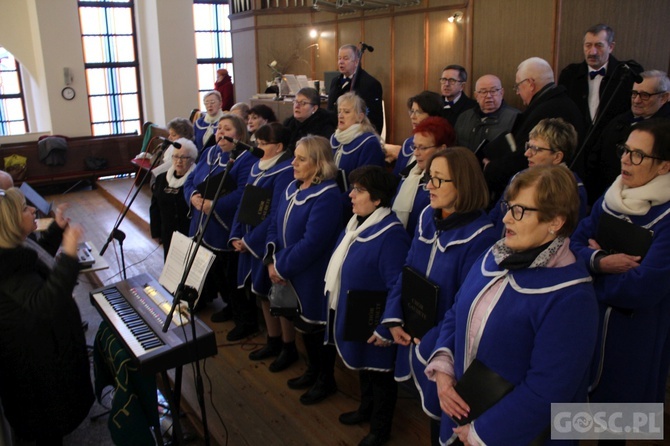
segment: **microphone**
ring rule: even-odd
[[[232,138],[228,136],[223,136],[224,139],[232,143],[237,147],[249,152],[254,156],[258,158],[262,158],[264,156],[265,152],[261,149],[257,147],[250,145],[236,139]]]
[[[370,52],[374,52],[374,48],[372,46],[368,45],[367,44],[363,42],[359,42],[361,45],[362,50],[364,51],[366,50]]]
[[[182,147],[181,143],[171,141],[163,137],[157,136],[159,137],[155,137],[159,140],[167,147],[170,145],[172,145],[176,148],[178,149]]]
[[[640,74],[633,70],[627,63],[623,63],[622,65],[624,69],[628,70],[627,71],[631,76],[635,83],[642,83],[643,79],[640,75]]]

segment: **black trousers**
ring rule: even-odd
[[[207,275],[200,298],[208,302],[212,302],[217,298],[217,294],[220,294],[226,303],[231,303],[231,297],[236,291],[238,258],[239,254],[233,251],[219,251],[215,253],[216,257]]]
[[[360,413],[371,415],[371,423],[370,431],[382,435],[388,435],[391,429],[394,412],[397,400],[398,387],[393,372],[385,372],[365,370],[360,370],[359,375],[361,398],[359,409]]]
[[[256,303],[256,297],[251,290],[251,283],[249,278],[245,283],[243,288],[236,288],[231,293],[229,302],[231,303],[233,318],[236,326],[243,325],[258,327],[258,311]]]

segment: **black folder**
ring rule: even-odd
[[[401,299],[404,322],[404,330],[414,338],[421,338],[432,328],[436,325],[437,319],[437,307],[439,295],[439,286],[429,280],[409,266],[404,266],[402,274],[402,280]]]
[[[385,308],[388,291],[354,290],[347,290],[347,302],[345,314],[345,322],[343,336],[344,341],[361,342],[366,342],[379,324]]]
[[[651,245],[653,237],[653,231],[647,229],[607,213],[603,213],[600,218],[597,231],[596,240],[602,249],[606,251],[608,254],[623,253],[631,255],[644,257]]]
[[[241,223],[256,226],[262,222],[267,216],[270,210],[272,198],[272,190],[251,184],[246,184],[244,192],[240,204],[238,219]]]
[[[339,188],[342,192],[348,192],[349,188],[346,172],[339,168],[335,179],[337,184]]]
[[[214,197],[225,172],[225,170],[195,186],[197,190],[204,199],[212,200]],[[224,196],[236,189],[236,185],[232,177],[226,176],[220,197]]]
[[[26,199],[26,201],[30,203],[44,216],[48,216],[52,210],[53,202],[48,202],[26,182],[23,182],[20,187],[20,189]]]
[[[461,426],[469,423],[476,419],[514,389],[514,385],[499,375],[477,359],[474,359],[453,388],[463,400],[467,403],[470,408],[469,416],[459,419],[452,417],[453,421]]]

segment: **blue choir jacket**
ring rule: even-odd
[[[293,180],[284,191],[271,212],[272,221],[268,228],[267,246],[274,250],[273,258],[276,271],[284,279],[291,281],[299,298],[300,317],[308,323],[325,325],[327,312],[323,289],[326,269],[337,238],[343,226],[341,221],[342,209],[341,195],[335,180],[329,180],[311,186],[304,190],[300,190],[298,182]]]
[[[413,147],[412,149],[414,139],[413,135],[404,141],[398,155],[393,171],[394,175],[400,176],[402,171],[408,164],[409,160],[413,154]]]
[[[234,216],[237,210],[250,170],[256,159],[249,152],[245,151],[238,156],[228,174],[235,186],[234,190],[220,197],[214,205],[213,214],[204,235],[203,244],[209,248],[220,251],[228,249],[227,245]],[[230,152],[222,152],[219,147],[215,145],[205,150],[195,169],[188,177],[184,186],[184,195],[192,214],[189,235],[194,236],[198,230],[201,212],[190,204],[191,197],[196,191],[196,186],[207,180],[208,177],[216,175],[223,171],[230,157]],[[216,190],[218,184],[211,183],[208,187]],[[207,218],[205,214],[203,221]]]
[[[477,219],[464,226],[443,232],[436,230],[434,218],[434,211],[429,205],[421,213],[416,235],[413,239],[405,264],[411,267],[439,286],[439,296],[435,327],[428,332],[421,341],[418,349],[414,345],[407,347],[399,346],[396,361],[395,375],[397,382],[413,378],[422,398],[423,410],[435,419],[440,417],[439,404],[426,400],[426,396],[436,392],[435,383],[427,379],[424,374],[425,360],[419,356],[419,349],[424,352],[425,359],[430,355],[439,331],[439,326],[446,312],[453,305],[455,296],[472,265],[479,256],[496,241],[492,225],[483,211]],[[390,293],[382,323],[404,323],[401,300],[402,278],[400,278]]]
[[[230,242],[234,240],[243,240],[248,250],[240,254],[238,266],[237,281],[238,287],[242,288],[247,278],[251,277],[251,288],[254,293],[263,296],[267,296],[271,285],[266,266],[262,263],[265,252],[268,229],[272,221],[269,214],[261,223],[254,227],[238,221],[239,208],[234,219]],[[273,190],[272,203],[278,202],[287,186],[293,179],[292,157],[288,156],[282,158],[273,166],[265,171],[261,170],[258,161],[252,166],[247,183],[255,186]]]
[[[488,250],[473,266],[457,296],[455,305],[445,316],[434,351],[450,351],[453,355],[456,380],[460,379],[466,368],[475,357],[488,367],[514,385],[514,389],[473,422],[478,435],[487,444],[516,446],[530,443],[550,426],[551,402],[586,402],[586,387],[589,364],[594,351],[597,333],[597,305],[590,275],[580,260],[566,266],[553,268],[528,268],[512,271],[499,268],[493,257],[492,250]],[[470,357],[469,330],[472,308],[490,286],[499,280],[503,280],[477,336],[477,347],[474,356]],[[443,444],[452,436],[455,423],[444,413],[441,422],[440,440]]]
[[[380,222],[361,232],[347,252],[342,265],[340,293],[335,314],[333,331],[335,344],[344,364],[351,369],[365,369],[377,371],[391,371],[394,366],[396,347],[379,347],[363,342],[344,341],[343,335],[348,294],[348,290],[389,291],[399,278],[410,244],[410,238],[395,214],[391,213]],[[393,340],[388,328],[380,326],[375,331],[386,340]],[[342,239],[344,232],[338,242]]]
[[[593,378],[590,399],[599,402],[661,402],[665,400],[666,382],[670,357],[670,202],[651,207],[646,215],[624,215],[609,209],[602,196],[594,205],[590,216],[581,221],[572,238],[572,250],[591,268],[596,251],[588,247],[588,238],[597,239],[598,224],[603,213],[608,213],[653,231],[652,245],[638,267],[621,274],[608,274],[594,273],[594,285],[600,308],[599,343],[593,365]]]

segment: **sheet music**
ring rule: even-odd
[[[174,294],[180,282],[187,263],[191,247],[194,249],[195,245],[192,239],[176,231],[172,235],[170,247],[167,258],[159,279],[159,283],[172,294]],[[200,295],[208,272],[214,260],[215,256],[210,250],[201,245],[185,284],[197,290]]]

